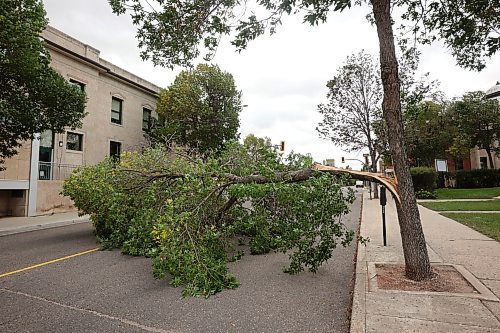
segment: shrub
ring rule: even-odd
[[[500,169],[477,169],[473,170],[459,170],[454,173],[454,177],[456,181],[456,188],[473,188],[492,187],[496,187],[500,186]]]
[[[417,199],[435,199],[438,197],[432,192],[431,192],[423,190],[420,190],[415,193]]]
[[[437,177],[438,177],[437,173],[433,168],[423,167],[415,167],[410,169],[415,191],[425,190],[430,192],[434,190],[437,185]]]

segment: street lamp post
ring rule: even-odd
[[[371,167],[368,160],[369,154],[365,153],[363,156],[365,160],[364,165],[368,172],[371,172]],[[372,185],[371,181],[368,181],[369,189],[369,193],[370,201],[372,198]]]
[[[364,158],[365,156],[365,161],[363,162],[362,160],[353,158],[349,159],[344,159],[346,158],[342,157],[343,164],[346,160],[353,160],[361,162],[362,165],[364,170],[370,172],[371,170],[370,164],[369,164],[368,160],[369,154],[363,154]],[[372,193],[371,182],[369,182],[369,191],[370,201],[372,198]]]

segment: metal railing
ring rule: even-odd
[[[39,162],[38,175],[38,180],[64,180],[70,176],[71,174],[79,165],[65,164],[54,163],[48,162]]]

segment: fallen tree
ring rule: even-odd
[[[349,212],[349,206],[354,200],[353,191],[345,188],[350,177],[336,172],[329,173],[313,169],[311,157],[293,154],[282,160],[279,154],[266,147],[251,149],[231,141],[220,155],[202,160],[181,149],[153,148],[141,153],[125,152],[118,163],[108,159],[97,165],[80,168],[65,182],[63,193],[71,197],[81,212],[91,216],[98,239],[105,248],[119,248],[126,254],[152,257],[154,277],[162,278],[168,273],[174,286],[185,285],[183,295],[199,295],[208,296],[224,289],[237,287],[238,281],[228,271],[227,262],[241,258],[241,252],[231,254],[231,240],[237,235],[248,236],[250,252],[254,254],[266,253],[272,250],[289,253],[290,263],[284,270],[292,274],[307,269],[315,273],[321,264],[330,258],[333,250],[340,244],[346,246],[354,239],[355,233],[344,226],[340,218]]]

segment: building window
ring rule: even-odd
[[[480,168],[482,169],[486,169],[488,168],[487,157],[480,157]]]
[[[121,143],[119,142],[114,141],[110,141],[110,156],[114,158],[112,159],[119,160],[121,152]]]
[[[68,150],[81,151],[83,150],[83,134],[80,134],[71,132],[67,132],[67,142],[66,147]]]
[[[122,107],[123,101],[115,97],[112,97],[111,117],[111,122],[117,124],[122,124]]]
[[[23,198],[24,196],[24,190],[11,190],[11,197],[14,198]]]
[[[86,91],[85,90],[85,84],[76,80],[72,79],[70,79],[69,82],[74,85],[79,87],[82,92]]]
[[[150,130],[152,126],[152,111],[146,108],[143,108],[143,116],[142,129],[145,131]]]

